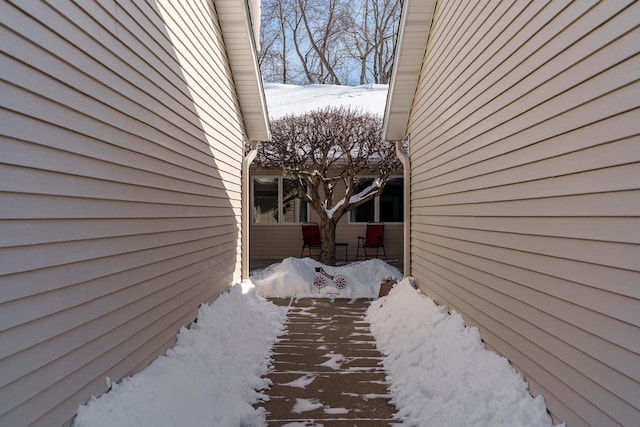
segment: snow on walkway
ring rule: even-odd
[[[365,319],[366,311],[370,304],[370,299],[284,298],[270,299],[276,304],[288,306],[287,331],[274,346],[272,368],[267,377],[274,383],[267,392],[269,400],[259,405],[267,410],[267,420],[269,427],[315,426],[350,426],[389,427],[395,425],[395,407],[389,403],[391,397],[385,379],[387,375],[382,365],[383,356],[379,351]]]
[[[179,332],[176,345],[142,371],[111,386],[110,391],[80,407],[74,423],[76,427],[166,427],[259,426],[264,425],[264,412],[251,407],[263,393],[256,392],[270,385],[263,377],[268,372],[271,347],[282,332],[286,309],[274,305],[248,291],[248,286],[236,285],[211,304],[201,306],[197,322]]]
[[[112,386],[110,391],[80,407],[74,426],[127,426],[136,427],[189,426],[265,426],[265,413],[252,407],[263,395],[261,391],[270,385],[264,377],[268,370],[272,346],[283,331],[286,308],[280,308],[261,297],[318,297],[375,298],[383,279],[400,277],[399,270],[379,260],[357,262],[341,267],[325,267],[330,275],[341,274],[347,279],[347,287],[341,291],[330,283],[320,291],[311,286],[318,264],[315,260],[290,258],[254,274],[250,281],[235,286],[212,304],[202,306],[196,323],[180,331],[176,346],[139,373]],[[438,306],[429,298],[413,288],[406,278],[396,285],[389,295],[372,303],[367,317],[379,348],[385,354],[384,365],[388,372],[393,400],[398,409],[396,416],[401,425],[414,426],[552,426],[542,397],[531,398],[526,383],[504,358],[486,349],[482,343],[477,329],[466,327],[460,315]]]
[[[393,400],[399,410],[397,416],[405,425],[418,426],[551,426],[552,422],[542,396],[532,397],[522,376],[516,372],[507,359],[485,348],[477,328],[465,326],[461,315],[454,311],[449,314],[446,307],[436,305],[431,299],[412,287],[408,278],[404,279],[393,288],[388,296],[373,302],[368,311],[367,319],[371,324],[371,329],[381,351],[386,355],[384,366],[390,375]]]

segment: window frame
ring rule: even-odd
[[[251,178],[250,188],[251,196],[250,195],[251,203],[251,224],[259,226],[270,226],[293,225],[299,225],[310,221],[310,208],[307,202],[300,200],[300,203],[306,203],[307,205],[305,222],[284,222],[284,183],[285,178],[290,180],[292,179],[285,176],[269,175],[253,175]],[[277,209],[278,222],[270,223],[256,222],[255,211],[255,183],[257,179],[264,179],[264,178],[277,180],[277,185],[278,211]],[[296,219],[300,216],[296,213],[295,217]]]
[[[373,199],[374,205],[374,218],[373,222],[380,222],[380,194]],[[349,212],[347,216],[348,218],[348,224],[359,225],[368,223],[364,221],[360,222],[356,221],[352,221],[351,212]],[[378,176],[368,175],[359,175],[354,179],[376,179]],[[391,175],[388,179],[399,179],[403,180],[403,189],[404,187],[404,175]],[[397,222],[393,222],[385,221],[385,224],[403,224],[404,221]],[[401,195],[404,199],[404,190]]]

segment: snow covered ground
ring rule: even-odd
[[[251,284],[237,284],[210,305],[202,305],[196,323],[179,331],[176,345],[142,371],[111,386],[111,390],[79,408],[73,426],[112,427],[167,427],[264,426],[264,414],[251,406],[261,395],[259,391],[270,385],[261,377],[268,372],[270,349],[284,329],[285,309],[278,307],[249,291]]]
[[[290,258],[254,274],[250,280],[236,285],[210,305],[203,305],[196,323],[180,331],[176,346],[139,373],[112,386],[110,391],[80,407],[74,426],[123,426],[138,427],[187,426],[265,426],[265,413],[250,406],[262,396],[260,391],[269,385],[261,377],[268,371],[270,348],[284,329],[285,309],[276,307],[261,296],[377,297],[380,282],[390,277],[400,278],[398,270],[379,260],[364,261],[340,267],[325,267],[328,275],[343,275],[348,285],[340,291],[329,279],[326,286],[319,290],[311,286],[319,264],[315,260]],[[460,315],[436,304],[411,286],[408,278],[397,284],[388,296],[374,301],[368,311],[368,319],[381,351],[386,355],[384,365],[388,371],[393,402],[397,405],[399,426],[552,426],[542,397],[532,398],[522,377],[514,371],[506,359],[484,348],[477,329],[465,327]]]
[[[409,279],[404,279],[394,287],[387,297],[374,301],[368,310],[368,319],[379,349],[386,355],[384,366],[390,376],[390,388],[402,425],[419,426],[551,426],[552,422],[542,396],[534,398],[529,394],[528,385],[509,363],[507,359],[485,348],[477,328],[466,327],[460,314],[454,311],[449,313],[446,307],[436,305],[431,299],[412,287]]]
[[[399,270],[383,261],[375,259],[364,262],[356,262],[340,267],[333,267],[325,266],[310,258],[301,259],[297,258],[287,258],[280,263],[269,266],[263,270],[254,272],[251,278],[252,282],[256,287],[254,293],[266,297],[334,297],[338,296],[342,298],[377,298],[381,282],[386,278],[399,279],[403,277]],[[316,273],[315,268],[322,267],[330,276],[341,275],[347,279],[347,286],[340,291],[331,280],[325,280],[326,286],[319,289],[310,285]]]
[[[298,114],[331,106],[342,106],[354,108],[383,117],[389,85],[371,84],[359,86],[313,85],[302,86],[270,83],[265,83],[265,94],[270,119],[277,119],[288,114]]]

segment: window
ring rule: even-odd
[[[375,200],[371,200],[350,211],[350,222],[375,222]],[[375,178],[356,178],[355,183],[354,193],[352,194],[357,194],[372,184]]]
[[[350,222],[354,223],[363,222],[403,222],[403,178],[389,178],[380,196],[361,205],[350,212]],[[374,178],[358,178],[356,181],[355,194],[373,183]]]
[[[296,188],[294,183],[291,179],[276,177],[257,177],[253,179],[253,219],[254,223],[267,224],[290,223],[296,223],[307,222],[308,214],[308,209],[307,204],[296,197]]]

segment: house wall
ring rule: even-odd
[[[553,416],[573,426],[636,425],[640,414],[640,130],[640,28],[640,2],[498,1],[494,2],[438,1],[409,123],[411,163],[411,272],[420,287],[437,301],[461,312],[468,323],[479,326],[486,344],[509,358],[528,380],[534,394],[542,393]]]
[[[276,262],[288,257],[300,257],[302,246],[302,233],[301,224],[263,224],[251,222],[250,231],[250,250],[249,255],[252,261],[252,268],[263,265],[267,262]],[[348,213],[338,223],[336,230],[336,242],[343,243],[348,243],[348,262],[356,260],[357,244],[357,237],[366,235],[366,223],[349,223]],[[384,243],[388,261],[399,261],[403,259],[403,223],[385,223],[385,232]],[[336,249],[336,261],[342,263],[345,259],[345,249],[339,245]],[[282,176],[273,172],[261,170],[254,170],[251,176]],[[320,223],[319,216],[310,208],[310,221]],[[312,249],[312,256],[317,257],[319,253],[319,249]],[[336,194],[344,190],[339,183],[336,187]],[[363,253],[361,249],[359,260],[364,260]],[[303,257],[308,257],[308,251],[305,250]],[[381,250],[378,258],[383,258]],[[395,265],[402,265],[394,262]]]
[[[244,131],[216,13],[210,1],[132,1],[113,2],[0,2],[0,27],[2,75],[0,82],[0,392],[0,425],[61,425],[71,420],[79,404],[106,390],[105,376],[115,381],[137,371],[173,344],[178,329],[194,320],[200,303],[212,300],[240,276],[241,163]]]

